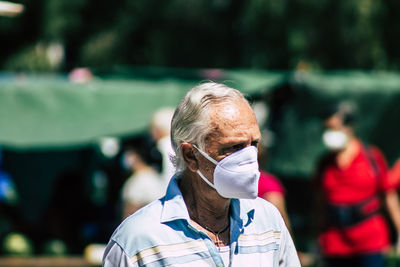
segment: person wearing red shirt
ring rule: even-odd
[[[291,230],[289,219],[286,208],[285,191],[284,187],[276,176],[273,175],[264,170],[260,169],[260,176],[258,186],[258,197],[262,198],[272,203],[279,211],[284,220],[290,232]],[[258,160],[259,166],[263,166],[266,162],[268,157],[266,142],[260,139],[258,146]]]
[[[275,205],[280,212],[285,222],[286,226],[290,229],[290,225],[288,217],[286,210],[285,197],[285,190],[280,181],[273,175],[265,171],[260,170],[260,175],[258,187],[258,196],[270,202]]]
[[[353,106],[348,103],[341,103],[328,117],[325,121],[326,130],[323,136],[324,143],[331,151],[319,162],[316,178],[316,183],[319,195],[318,203],[322,204],[321,214],[323,219],[323,223],[318,240],[326,265],[330,267],[339,266],[348,266],[357,267],[372,266],[376,267],[384,266],[384,260],[383,253],[390,247],[390,233],[388,225],[381,211],[382,206],[386,206],[389,215],[398,233],[400,229],[400,207],[395,186],[388,178],[388,170],[385,158],[379,149],[375,147],[365,146],[355,134],[353,128],[355,119]]]
[[[399,186],[400,184],[400,158],[396,160],[396,161],[392,167],[389,171],[389,178],[391,183],[395,186]]]
[[[289,231],[293,234],[289,217],[287,212],[286,205],[286,190],[279,178],[272,174],[264,170],[260,169],[260,176],[258,186],[258,197],[262,198],[268,201],[274,205],[279,211]],[[259,166],[263,166],[267,161],[268,156],[267,149],[265,141],[261,140],[258,145],[258,156]],[[313,266],[315,262],[315,257],[310,253],[298,251],[298,255],[302,266]]]

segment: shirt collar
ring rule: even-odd
[[[165,197],[163,199],[163,207],[161,217],[161,223],[167,222],[175,220],[182,219],[189,221],[190,217],[189,216],[188,211],[181,192],[178,186],[179,175],[175,174],[171,179],[169,183]]]
[[[254,217],[255,209],[251,206],[247,204],[247,201],[242,201],[238,199],[232,199],[231,202],[231,218],[243,227],[243,226],[247,226],[253,221]]]
[[[179,174],[175,174],[171,179],[169,183],[165,197],[163,199],[163,208],[161,216],[161,223],[177,220],[181,219],[189,221],[190,219],[188,211],[181,192],[178,185]],[[242,201],[238,199],[231,199],[231,212],[230,216],[239,226],[244,227],[248,225],[253,221],[254,218],[255,208],[246,201]]]

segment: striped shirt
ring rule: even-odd
[[[219,251],[207,234],[189,225],[190,220],[188,211],[177,183],[178,178],[174,177],[169,184],[166,195],[162,198],[147,205],[123,221],[113,234],[108,244],[103,257],[103,267],[109,267],[113,266],[130,267],[145,266],[149,267],[168,266],[225,266]],[[287,266],[300,267],[299,260],[292,240],[280,214],[274,206],[261,198],[255,200],[231,199],[230,228],[230,242],[229,266]]]

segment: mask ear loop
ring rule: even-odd
[[[203,156],[216,165],[218,164],[218,161],[217,161],[211,157],[206,153],[200,149],[194,144],[193,145]]]
[[[199,171],[201,170],[197,170],[197,172],[204,182],[205,182],[211,187],[216,190],[215,186]]]
[[[214,159],[212,158],[206,153],[200,149],[194,144],[192,145],[207,159],[216,165],[219,163]],[[197,170],[197,172],[204,182],[205,182],[211,187],[216,190],[215,186],[199,171],[201,170]]]

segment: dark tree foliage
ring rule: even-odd
[[[151,65],[175,67],[210,67],[229,68],[236,67],[282,69],[293,69],[301,62],[314,68],[331,69],[398,69],[400,61],[399,43],[400,25],[397,15],[400,10],[400,4],[395,0],[350,0],[344,1],[322,0],[200,0],[117,0],[112,2],[103,0],[44,0],[28,1],[24,0],[25,11],[21,16],[12,18],[0,17],[0,35],[2,39],[0,58],[3,69],[24,69],[24,66],[32,66],[28,69],[68,70],[77,66],[102,67],[118,64],[137,65]],[[55,42],[63,45],[65,53],[63,63],[58,69],[42,62],[46,58],[46,53],[39,53],[38,44],[47,45]],[[35,65],[27,61],[40,62]]]

